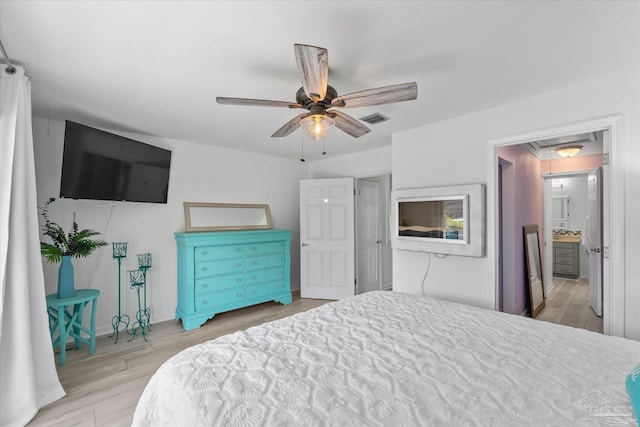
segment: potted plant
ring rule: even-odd
[[[105,241],[91,238],[101,233],[88,229],[84,229],[80,230],[74,215],[72,230],[66,233],[62,227],[49,219],[48,209],[55,200],[55,198],[50,198],[41,210],[41,214],[45,221],[42,230],[44,235],[49,237],[53,244],[40,241],[41,253],[50,263],[61,262],[59,270],[57,294],[59,298],[66,298],[74,296],[75,292],[74,287],[74,279],[73,266],[71,262],[71,258],[88,257],[92,252],[100,247],[107,245]]]

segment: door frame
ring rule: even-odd
[[[499,242],[497,237],[499,232],[497,187],[498,183],[498,147],[503,146],[521,144],[537,140],[598,131],[609,131],[609,138],[605,138],[603,152],[609,161],[604,163],[602,176],[603,208],[603,248],[607,257],[603,262],[603,333],[609,335],[624,336],[625,328],[625,308],[624,299],[625,293],[624,226],[613,227],[609,224],[624,224],[623,132],[621,115],[614,115],[598,119],[590,120],[496,139],[488,140],[488,158],[487,214],[493,220],[488,222],[489,251],[493,252],[494,261],[490,267],[490,275],[495,287],[494,304],[497,308],[499,297]]]

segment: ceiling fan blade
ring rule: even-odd
[[[287,136],[297,129],[300,125],[302,120],[307,117],[311,115],[311,113],[304,113],[294,118],[288,122],[274,133],[270,137],[283,137]]]
[[[371,89],[355,92],[337,97],[332,100],[332,106],[337,107],[351,108],[356,107],[360,107],[412,100],[416,99],[418,90],[416,82],[412,82]]]
[[[300,74],[302,85],[307,96],[315,102],[325,99],[328,81],[328,51],[323,48],[313,46],[298,44],[294,44],[294,48],[298,70]]]
[[[258,106],[271,106],[275,107],[298,108],[303,108],[303,106],[297,103],[293,102],[277,101],[254,99],[240,98],[220,97],[216,97],[216,102],[220,104],[231,105]]]
[[[369,128],[363,125],[357,120],[348,115],[338,111],[330,110],[332,111],[327,111],[327,115],[335,120],[335,126],[341,130],[356,138],[364,135],[369,132],[371,132]]]

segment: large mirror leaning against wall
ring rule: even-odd
[[[185,224],[185,228],[187,232],[231,230],[272,229],[269,209],[269,205],[259,204],[238,204],[216,203],[184,202]]]
[[[538,225],[524,225],[523,231],[528,282],[529,286],[530,304],[531,315],[534,319],[545,307],[545,299],[542,270],[538,230]]]

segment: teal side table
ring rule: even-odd
[[[76,348],[81,348],[83,342],[90,346],[90,354],[94,354],[96,337],[95,332],[95,317],[97,300],[101,291],[94,289],[82,289],[76,291],[73,297],[59,299],[56,294],[51,294],[46,296],[47,308],[51,337],[54,350],[59,346],[60,348],[60,355],[59,366],[64,366],[66,358],[66,342],[68,337],[74,337]],[[92,302],[90,328],[87,328],[82,325],[82,320],[84,309],[89,302]],[[82,337],[83,333],[89,337]]]

